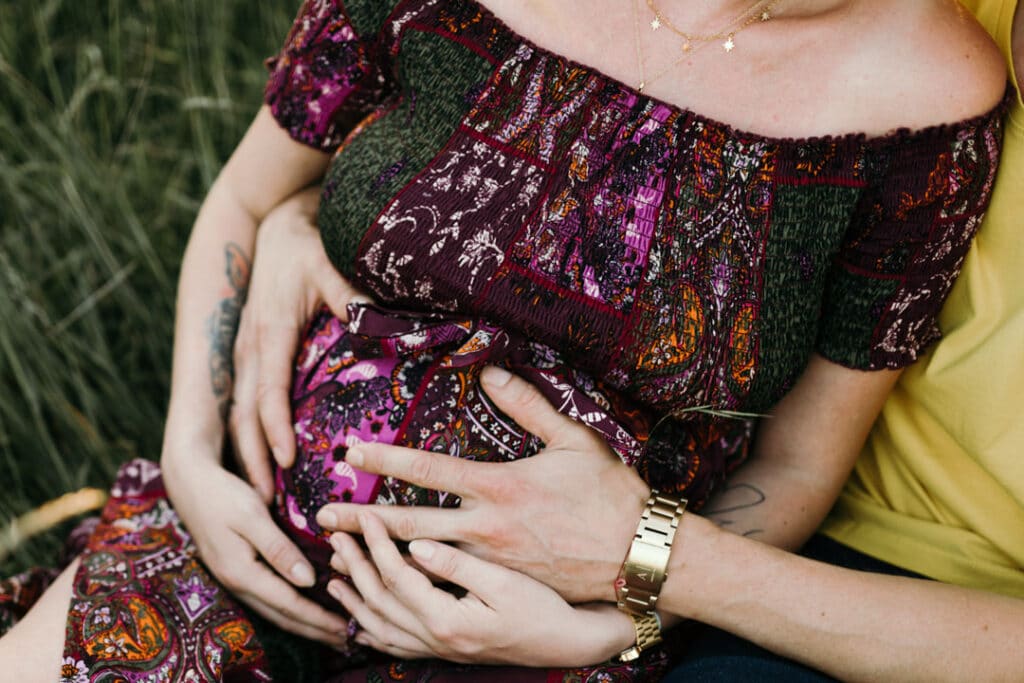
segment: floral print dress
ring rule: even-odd
[[[977,119],[874,138],[857,135],[784,140],[751,134],[641,94],[629,86],[531,43],[472,0],[306,0],[281,53],[270,61],[266,101],[280,124],[296,141],[335,154],[324,183],[319,220],[325,249],[337,268],[380,304],[354,308],[348,325],[323,312],[309,325],[296,366],[293,395],[299,458],[295,468],[278,474],[277,519],[321,567],[319,591],[328,578],[323,534],[312,518],[319,506],[332,500],[453,506],[456,498],[356,472],[343,461],[351,438],[382,440],[476,459],[503,460],[529,456],[543,445],[511,423],[476,389],[477,373],[487,363],[501,363],[537,384],[558,409],[595,429],[653,485],[683,494],[697,509],[747,455],[753,423],[733,415],[766,413],[794,383],[813,353],[860,370],[904,367],[938,336],[935,319],[985,210],[996,169],[1002,106]],[[322,680],[655,681],[666,671],[670,650],[654,650],[635,662],[562,670],[458,666],[442,662],[402,662],[360,651],[333,654],[268,628],[234,601],[204,569],[164,490],[155,464],[127,464],[82,557],[69,614],[64,675],[68,681],[272,680]]]

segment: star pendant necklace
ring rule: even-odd
[[[643,55],[637,6],[638,0],[633,0],[634,35],[636,54],[640,79],[637,89],[641,93],[653,83],[667,74],[700,49],[718,40],[725,39],[721,46],[726,53],[732,52],[735,46],[734,36],[756,22],[769,22],[773,17],[772,11],[783,0],[759,0],[732,19],[723,29],[711,34],[697,34],[683,31],[670,22],[655,4],[653,0],[646,0],[647,7],[655,15],[650,24],[652,31],[656,31],[664,26],[681,37],[683,41],[681,48],[682,54],[679,58],[660,71],[648,78],[646,71],[646,61]]]
[[[735,36],[756,22],[769,22],[773,17],[773,10],[782,0],[758,0],[752,5],[734,17],[722,28],[715,32],[704,34],[686,31],[677,26],[658,8],[653,0],[646,0],[647,7],[655,15],[650,24],[652,30],[656,31],[664,26],[677,35],[683,40],[681,48],[684,53],[694,50],[694,44],[723,41],[720,45],[726,53],[731,52],[736,47]]]

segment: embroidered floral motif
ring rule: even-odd
[[[60,673],[60,683],[88,683],[88,672],[84,662],[77,660],[72,657],[65,657],[63,660]]]

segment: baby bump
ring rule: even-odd
[[[458,498],[443,491],[425,489],[400,480],[364,473],[345,462],[348,447],[359,442],[383,442],[480,461],[510,461],[535,454],[543,445],[500,412],[479,388],[478,375],[487,364],[501,365],[533,382],[563,412],[596,428],[627,461],[638,454],[637,427],[619,413],[636,413],[613,404],[600,385],[564,366],[552,350],[533,344],[483,320],[392,312],[369,305],[351,305],[347,324],[323,308],[306,329],[297,358],[292,383],[292,415],[297,447],[295,464],[289,470],[277,469],[275,512],[280,525],[308,556],[318,571],[313,597],[336,609],[338,605],[324,591],[330,577],[328,535],[316,524],[315,515],[323,505],[336,502],[447,506],[459,505]]]

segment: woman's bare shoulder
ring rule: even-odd
[[[861,75],[850,74],[857,96],[871,98],[872,93],[893,93],[893,97],[875,98],[874,104],[881,123],[890,119],[902,127],[918,128],[963,120],[987,112],[999,103],[1005,92],[1007,73],[1003,56],[988,34],[956,0],[856,0],[849,3],[850,25],[854,27],[852,38],[860,41],[850,67]]]

